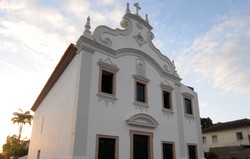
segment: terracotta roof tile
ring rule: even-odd
[[[42,102],[43,100],[51,89],[62,74],[76,54],[77,48],[72,44],[70,44],[64,54],[56,67],[50,77],[39,95],[36,100],[31,109],[32,111],[36,111],[36,110]]]
[[[250,119],[245,118],[245,119],[238,120],[221,123],[218,123],[208,128],[202,130],[204,131],[202,131],[203,133],[210,132],[219,131],[231,129],[242,128],[240,127],[250,126]]]

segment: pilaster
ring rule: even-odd
[[[201,127],[200,118],[199,107],[198,96],[196,92],[194,98],[195,111],[196,109],[195,114],[195,118],[196,116],[195,122],[196,120],[197,133],[198,145],[197,143],[198,147],[198,153],[199,159],[205,159],[204,156],[204,149],[202,139],[202,134]]]
[[[78,92],[76,102],[76,107],[74,113],[74,117],[73,121],[75,121],[74,125],[72,129],[72,134],[71,153],[70,151],[71,157],[72,155],[74,159],[82,159],[86,157],[87,151],[87,144],[88,122],[89,116],[90,90],[91,81],[92,65],[92,60],[93,52],[85,49],[79,48],[77,56],[79,56],[80,60],[79,67],[79,73]]]
[[[176,113],[177,112],[178,131],[179,139],[179,144],[180,158],[186,158],[186,146],[184,134],[184,130],[183,115],[184,113],[183,112],[182,103],[183,99],[182,101],[181,87],[180,89],[181,85],[180,83],[175,83],[175,92],[177,109]]]

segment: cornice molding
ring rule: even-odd
[[[170,85],[167,85],[162,83],[161,85],[160,83],[160,86],[163,90],[172,91],[175,89]]]
[[[138,50],[131,48],[125,48],[117,50],[115,52],[115,57],[118,58],[123,56],[132,55],[143,58],[145,60],[151,64],[158,72],[162,77],[168,78],[174,80],[172,81],[176,81],[180,82],[182,79],[174,74],[174,72],[171,74],[170,72],[166,72],[166,71],[162,69],[164,68],[160,66],[152,57],[145,53],[139,50]]]
[[[133,77],[138,80],[141,81],[146,82],[144,83],[148,83],[150,80],[147,78],[141,75],[134,74]]]
[[[78,41],[77,44],[77,46],[79,49],[83,47],[85,48],[86,47],[90,49],[90,50],[94,50],[100,52],[117,59],[118,58],[123,56],[132,55],[143,58],[145,60],[151,64],[158,72],[162,77],[167,78],[175,82],[179,83],[182,79],[173,72],[175,71],[166,71],[164,68],[165,64],[164,66],[160,66],[152,57],[145,53],[139,50],[131,48],[124,48],[116,50],[114,50],[87,38],[83,36],[81,36]],[[161,59],[165,61],[170,65],[171,65],[171,61],[166,57],[164,55],[160,55]]]
[[[182,95],[186,97],[193,98],[194,98],[194,95],[188,92],[182,92]]]
[[[112,49],[106,46],[96,42],[97,41],[94,41],[83,36],[82,36],[78,39],[77,44],[78,49],[84,48],[88,48],[88,49],[101,52],[113,57],[115,57],[115,50]]]
[[[98,65],[112,70],[116,72],[120,70],[119,69],[116,64],[115,66],[112,62],[111,60],[111,63],[107,63],[106,61],[102,61],[101,58],[97,63]],[[108,59],[110,60],[109,57]]]

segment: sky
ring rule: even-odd
[[[91,32],[99,25],[106,25],[114,29],[121,28],[120,23],[125,12],[127,2],[129,3],[131,12],[135,13],[134,3],[139,2],[141,9],[138,14],[144,18],[148,14],[149,23],[153,28],[154,38],[153,42],[162,54],[175,61],[176,69],[181,78],[183,84],[193,87],[198,94],[199,99],[200,117],[210,117],[214,123],[236,120],[250,117],[250,4],[250,0],[163,0],[140,0],[136,1],[126,0],[23,0],[0,0],[0,104],[1,108],[0,115],[0,146],[5,143],[7,135],[18,134],[18,126],[11,123],[12,114],[20,108],[24,111],[30,110],[34,102],[68,46],[72,42],[74,45],[83,32],[87,17],[91,18]],[[32,126],[26,125],[23,129],[23,137],[30,137]]]

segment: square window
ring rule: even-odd
[[[146,101],[146,96],[145,98],[146,93],[145,84],[140,82],[136,82],[136,99],[137,101],[145,103]]]
[[[169,142],[163,142],[162,145],[163,159],[174,159],[175,158],[174,149],[174,144]]]
[[[116,78],[116,74],[117,70],[115,70],[108,68],[100,66],[99,81],[99,92],[98,90],[99,95],[102,95],[115,96]]]
[[[143,76],[139,75],[135,75],[137,74],[133,75],[134,79],[134,104],[138,106],[149,107],[148,104],[148,88],[147,90],[148,83],[150,80]]]
[[[243,137],[242,132],[237,132],[236,135],[237,140],[243,140]]]
[[[97,151],[96,159],[117,159],[118,157],[118,137],[108,136],[101,135],[97,135],[97,148],[96,153]]]
[[[213,143],[217,143],[218,141],[217,135],[213,135],[212,137],[212,141]]]
[[[197,150],[196,145],[188,145],[188,149],[189,159],[197,159]]]
[[[101,85],[101,92],[107,93],[109,94],[113,94],[113,80],[114,74],[110,72],[103,70],[102,70]]]
[[[134,131],[130,131],[131,143],[131,159],[151,159],[153,158],[153,154],[152,147],[153,146],[152,141],[152,133],[138,132]]]
[[[203,142],[205,145],[206,141],[206,137],[202,137]]]
[[[167,91],[163,91],[163,108],[172,110],[171,101],[171,93]]]
[[[185,97],[184,100],[185,109],[185,113],[188,114],[193,115],[192,104],[192,100],[188,98]]]

